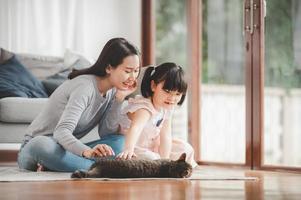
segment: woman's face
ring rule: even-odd
[[[120,90],[127,90],[131,88],[136,82],[138,75],[139,75],[140,65],[139,57],[136,55],[131,55],[124,58],[122,63],[115,68],[111,67],[107,67],[107,73],[110,75],[109,78],[110,81],[113,86]]]

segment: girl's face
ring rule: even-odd
[[[153,80],[151,83],[151,88],[153,92],[153,95],[152,100],[155,108],[157,109],[161,108],[170,110],[174,108],[178,103],[181,99],[182,95],[183,94],[177,91],[171,91],[163,89],[164,83],[164,81],[157,84],[153,83],[155,82]]]
[[[136,85],[136,80],[139,74],[140,67],[139,57],[136,55],[131,55],[124,58],[122,63],[115,68],[109,66],[106,70],[107,74],[109,74],[109,79],[112,85],[118,89],[121,90],[127,90],[131,88]]]

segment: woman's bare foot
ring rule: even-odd
[[[37,165],[37,172],[39,172],[46,171],[45,167],[39,163]]]

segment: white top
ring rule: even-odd
[[[157,111],[154,107],[150,99],[143,97],[139,95],[134,98],[130,98],[127,105],[123,108],[121,112],[120,123],[121,132],[126,135],[128,130],[129,129],[131,124],[131,120],[128,118],[127,113],[133,113],[138,110],[140,109],[144,109],[148,110],[151,114],[151,118],[150,119],[146,124],[143,129],[136,144],[135,148],[139,148],[139,147],[143,148],[152,149],[157,148],[159,144],[156,141],[158,140],[163,123],[163,121],[171,117],[172,113],[172,111],[163,110],[163,108],[161,111]]]

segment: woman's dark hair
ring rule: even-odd
[[[174,63],[164,63],[155,67],[151,66],[146,69],[142,80],[141,87],[141,95],[147,98],[153,96],[153,92],[151,88],[151,81],[153,80],[155,84],[159,84],[159,83],[164,81],[163,89],[173,91],[177,91],[181,93],[182,93],[182,95],[181,99],[178,103],[178,105],[180,105],[184,102],[186,95],[187,87],[187,83],[184,76],[184,72],[182,68]]]
[[[83,69],[79,70],[73,70],[68,76],[69,79],[72,79],[80,75],[88,74],[92,74],[101,77],[105,77],[107,74],[105,69],[109,66],[115,68],[120,64],[122,63],[124,58],[131,55],[139,55],[139,52],[137,48],[132,44],[125,39],[123,38],[113,38],[106,43],[98,58],[98,59],[95,64],[88,68]]]

